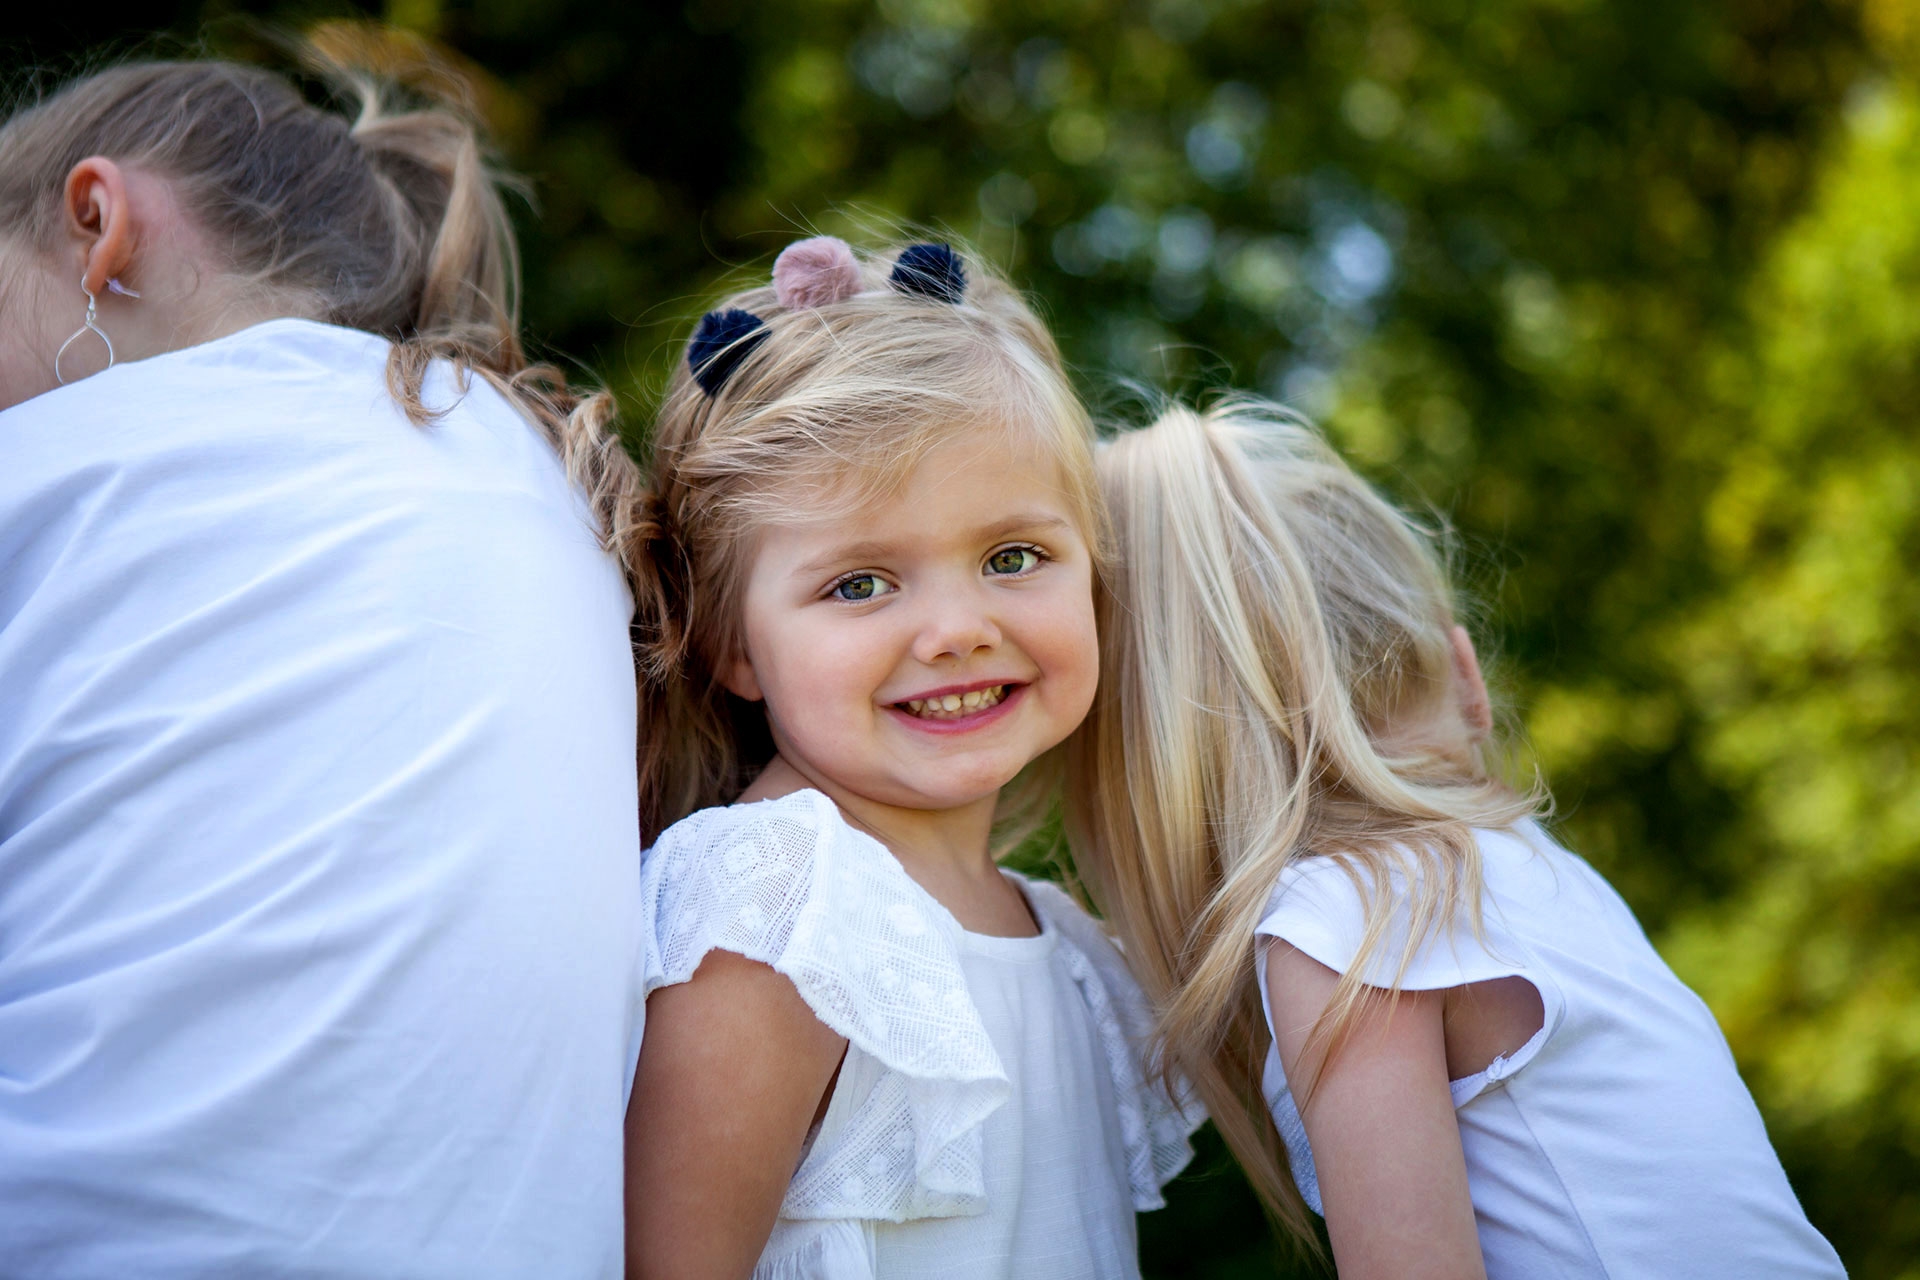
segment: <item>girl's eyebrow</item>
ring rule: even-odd
[[[883,561],[900,552],[898,544],[879,540],[862,540],[838,545],[796,567],[796,575],[810,575],[844,567],[853,562]],[[1054,513],[1029,512],[1017,514],[971,531],[969,540],[984,543],[998,540],[1014,533],[1040,533],[1073,529],[1070,521]]]
[[[1068,520],[1056,514],[1048,513],[1021,513],[976,530],[974,535],[976,539],[983,542],[996,540],[1017,532],[1031,533],[1069,530],[1073,527]]]

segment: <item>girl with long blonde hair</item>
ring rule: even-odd
[[[646,1031],[628,1117],[628,1237],[631,1274],[674,1278],[1123,1277],[1137,1274],[1134,1218],[1187,1159],[1191,1122],[1151,1080],[1140,1057],[1152,1018],[1112,942],[1059,888],[998,869],[995,826],[1019,825],[1018,781],[1081,721],[1097,681],[1092,588],[1103,542],[1087,415],[1073,396],[1050,335],[1014,289],[946,245],[920,243],[864,255],[823,236],[790,246],[774,265],[773,284],[730,295],[700,321],[658,419],[650,485],[631,558],[638,572],[644,865]]]
[[[1509,787],[1491,765],[1489,697],[1432,535],[1380,497],[1301,420],[1252,398],[1230,398],[1204,414],[1180,407],[1106,445],[1097,464],[1115,533],[1115,562],[1100,604],[1103,685],[1070,749],[1069,820],[1078,868],[1159,1009],[1163,1069],[1190,1079],[1277,1221],[1299,1242],[1314,1239],[1309,1212],[1322,1214],[1342,1277],[1837,1276],[1839,1261],[1802,1213],[1712,1016],[1655,954],[1625,904],[1590,867],[1543,831],[1544,791]]]

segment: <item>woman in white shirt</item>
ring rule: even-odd
[[[0,125],[0,829],[0,1270],[7,1276],[614,1277],[621,1273],[621,1122],[641,1021],[629,591],[602,538],[618,520],[632,471],[607,428],[608,406],[525,362],[511,316],[514,256],[503,208],[468,123],[443,109],[391,113],[369,99],[355,119],[312,107],[281,77],[217,62],[126,64],[80,80]]]

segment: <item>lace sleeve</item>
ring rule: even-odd
[[[768,965],[789,979],[821,1021],[850,1042],[842,1074],[871,1081],[844,1125],[814,1143],[789,1188],[780,1216],[798,1219],[855,1218],[895,1221],[983,1212],[982,1123],[1010,1094],[1011,1086],[967,990],[952,929],[881,845],[849,828],[827,796],[803,790],[776,800],[700,812],[669,829],[643,857],[642,892],[654,926],[645,972],[646,992],[689,980],[709,950],[724,949]]]
[[[1189,1163],[1193,1154],[1189,1139],[1206,1118],[1202,1105],[1182,1086],[1177,1097],[1169,1095],[1145,1059],[1153,1028],[1153,1014],[1118,948],[1100,925],[1055,884],[1022,878],[1031,903],[1061,935],[1070,970],[1094,1018],[1119,1105],[1119,1124],[1128,1155],[1130,1185],[1136,1210],[1145,1211],[1164,1207],[1161,1189]]]

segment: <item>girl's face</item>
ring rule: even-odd
[[[942,446],[925,457],[895,494],[854,516],[785,523],[762,532],[746,581],[743,616],[746,653],[730,669],[727,685],[743,697],[764,698],[778,750],[799,772],[891,808],[955,809],[990,797],[1030,761],[1065,738],[1087,714],[1096,687],[1098,659],[1092,607],[1092,554],[1073,508],[1047,469],[1011,456],[1015,450],[969,439]]]

